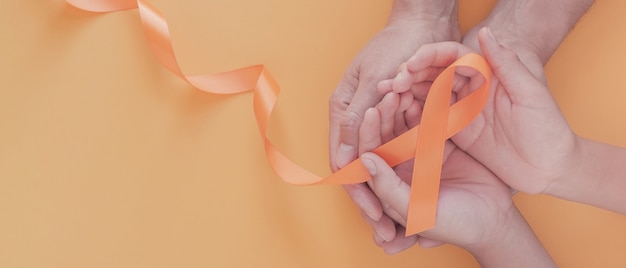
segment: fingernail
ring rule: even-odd
[[[392,239],[389,238],[384,234],[380,231],[375,228],[374,229],[374,230],[376,233],[383,241],[381,241],[381,242],[385,241],[383,242],[390,242]]]
[[[339,168],[342,168],[354,160],[355,156],[355,150],[354,146],[348,144],[342,143],[339,146],[337,154],[337,158],[336,163]]]
[[[407,74],[405,71],[401,71],[396,75],[395,79],[397,80],[401,80],[406,78],[404,77],[408,75]]]
[[[378,246],[382,246],[385,241],[385,239],[374,229],[375,233],[374,231],[374,235],[373,237],[374,241]]]
[[[377,173],[377,171],[375,163],[370,159],[362,157],[361,161],[368,171],[368,172],[371,176],[375,176]]]

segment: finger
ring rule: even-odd
[[[472,52],[469,48],[454,42],[444,42],[442,43],[422,45],[413,56],[407,61],[406,66],[396,77],[392,87],[395,92],[403,92],[410,89],[412,84],[428,81],[432,81],[447,67],[461,56],[466,54]]]
[[[405,117],[405,113],[411,106],[414,99],[412,94],[409,92],[405,92],[400,94],[400,99],[399,106],[395,113],[394,118],[394,136],[396,137],[406,132],[409,128]]]
[[[366,167],[372,178],[368,183],[370,187],[383,204],[388,205],[390,210],[396,211],[400,218],[396,218],[390,213],[385,212],[397,222],[403,225],[406,225],[406,216],[408,208],[410,189],[409,185],[404,182],[401,178],[397,176],[393,169],[381,158],[375,154],[371,153],[366,153],[361,156],[362,164]]]
[[[419,236],[417,240],[417,242],[421,247],[426,248],[431,248],[440,246],[446,244],[446,243],[439,241],[426,238],[422,236]]]
[[[412,183],[413,168],[414,166],[413,159],[410,159],[399,164],[395,167],[394,168],[394,172],[395,170],[397,176],[401,178],[404,182],[410,186]]]
[[[405,113],[405,119],[409,128],[413,128],[421,122],[422,108],[422,104],[417,100],[413,100],[412,104],[408,108]]]
[[[387,216],[383,215],[379,220],[375,220],[369,217],[366,213],[362,212],[362,216],[366,221],[373,229],[376,234],[384,241],[388,242],[393,240],[396,235],[396,230],[395,223],[392,219]]]
[[[456,42],[440,42],[442,43],[429,44],[421,46],[413,56],[408,60],[406,69],[411,72],[418,72],[428,68],[429,67],[438,67],[443,68],[447,67],[463,55],[473,52],[470,48]]]
[[[344,190],[347,192],[353,202],[370,218],[376,221],[380,220],[383,216],[383,209],[381,204],[378,198],[372,191],[367,184],[363,183],[357,184],[351,184],[343,185]]]
[[[373,237],[373,239],[376,245],[380,247],[383,247],[384,243],[386,242],[378,233],[374,232]]]
[[[378,200],[382,203],[383,214],[388,216],[390,218],[397,222],[397,223],[402,225],[406,224],[406,212],[402,212],[396,211],[394,207],[393,207],[388,203],[384,201],[380,200]],[[368,181],[368,185],[370,185],[369,183]]]
[[[358,151],[358,135],[360,126],[365,112],[367,108],[374,107],[380,100],[382,96],[376,89],[376,82],[369,82],[373,79],[360,79],[356,91],[347,104],[347,107],[342,112],[335,109],[330,111],[337,114],[331,115],[332,124],[336,126],[331,130],[331,139],[335,139],[331,146],[331,168],[336,170],[346,165],[356,159]],[[339,104],[331,103],[331,105],[340,106],[345,106],[346,103]]]
[[[406,93],[402,93],[399,95],[400,99],[398,110],[401,112],[405,112],[410,106],[412,103],[412,102],[414,99],[413,95],[408,92],[404,92]]]
[[[344,188],[354,202],[360,208],[372,219],[376,221],[380,220],[383,215],[383,211],[382,206],[378,198],[364,182],[360,184],[344,185]],[[359,143],[358,147],[360,151],[359,154],[375,149],[381,144],[380,131],[380,117],[376,109],[370,108],[365,113],[363,123],[359,130]]]
[[[459,92],[462,88],[467,87],[475,89],[482,85],[484,81],[484,77],[479,72],[472,68],[464,66],[460,66],[455,68],[456,72],[454,77],[453,82],[452,92]],[[425,100],[432,86],[433,82],[438,76],[442,72],[438,72],[434,75],[423,79],[418,78],[408,81],[411,83],[408,90],[412,92],[414,97],[419,100]],[[393,90],[400,93],[405,91]]]
[[[407,123],[405,119],[405,111],[402,111],[398,110],[394,115],[394,123],[393,136],[395,137],[399,136],[405,132],[409,129]]]
[[[394,132],[395,114],[398,109],[400,103],[400,99],[399,94],[392,92],[386,94],[382,101],[377,105],[376,104],[376,109],[380,115],[380,135],[382,139],[382,144],[394,138]]]
[[[337,154],[340,149],[340,132],[341,130],[340,125],[343,119],[345,111],[346,111],[354,95],[355,90],[358,85],[358,76],[354,75],[350,70],[348,70],[331,96],[329,103],[329,142],[330,166],[333,172],[344,166],[346,161],[345,159],[338,161]],[[346,153],[350,155],[350,147],[342,146],[341,150],[347,151]],[[349,156],[344,158],[350,158]]]
[[[381,126],[381,116],[378,110],[374,108],[369,108],[365,113],[363,122],[359,129],[359,155],[373,150],[382,144],[382,140],[380,132]]]
[[[455,69],[455,73],[453,81],[452,92],[456,99],[461,99],[473,92],[485,83],[485,77],[477,69],[467,66],[457,66]]]
[[[381,243],[383,248],[386,253],[391,255],[401,252],[410,248],[417,243],[419,236],[415,235],[405,236],[406,230],[404,227],[398,225],[396,231],[396,235],[394,239],[389,242],[385,242]]]
[[[401,72],[406,69],[407,62],[403,62],[402,65],[401,63],[397,69],[396,74],[400,73]]]
[[[411,85],[410,90],[412,93],[415,99],[421,100],[424,101],[432,85],[432,81],[425,81],[421,82],[415,83]]]
[[[406,69],[397,74],[392,83],[392,90],[399,93],[404,92],[409,90],[413,84],[427,82],[432,82],[441,72],[445,68],[437,67],[433,67],[429,66],[417,71],[413,71]]]
[[[535,107],[539,104],[552,104],[552,99],[549,92],[543,83],[540,82],[520,59],[516,53],[500,45],[488,28],[482,28],[479,32],[479,43],[485,57],[498,79],[505,89],[513,103],[531,107]],[[540,103],[547,100],[551,103]]]
[[[380,81],[377,86],[378,92],[381,94],[385,94],[389,92],[393,91],[393,87],[392,89],[394,79],[388,79],[386,80]]]

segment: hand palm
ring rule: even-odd
[[[492,79],[490,100],[480,115],[467,127],[452,138],[455,144],[485,165],[509,185],[526,192],[537,193],[546,188],[548,184],[566,171],[570,156],[575,148],[575,136],[570,129],[545,85],[540,71],[534,71],[540,75],[532,75],[530,69],[510,71],[503,65],[491,67],[501,72],[501,76],[508,78],[504,84],[494,76]],[[460,56],[475,51],[458,43],[446,42],[422,47],[406,64],[395,79],[381,82],[378,89],[384,92],[410,92],[423,103],[432,82],[441,71]],[[453,100],[461,99],[469,94],[476,85],[476,71],[460,68],[456,68],[460,73],[455,78]],[[529,60],[526,66],[542,69],[541,62]],[[516,58],[515,54],[509,51],[510,55],[498,56]],[[526,77],[535,77],[531,81]]]
[[[548,183],[564,173],[567,169],[568,158],[574,148],[575,137],[551,96],[547,88],[538,80],[532,82],[535,87],[540,86],[540,90],[513,92],[494,77],[492,81],[491,97],[494,101],[489,101],[483,111],[468,127],[452,138],[456,145],[483,163],[499,177],[512,187],[525,192],[538,193],[544,190]],[[459,94],[460,99],[465,94]]]
[[[448,40],[455,40],[460,41],[460,36],[457,27],[453,27],[425,22],[418,23],[399,21],[387,25],[383,30],[373,37],[359,53],[350,65],[330,98],[330,160],[331,168],[335,171],[352,161],[356,158],[356,150],[358,143],[357,133],[364,113],[367,108],[373,107],[380,102],[382,95],[376,91],[376,85],[379,81],[393,77],[396,73],[398,66],[414,53],[421,45]],[[342,152],[339,147],[342,143],[354,148],[348,152]]]
[[[442,168],[437,220],[436,227],[420,235],[428,238],[461,246],[489,239],[486,235],[488,230],[492,230],[497,227],[497,223],[502,222],[503,213],[498,212],[507,211],[513,206],[509,187],[501,181],[485,167],[466,153],[450,143],[448,148],[450,152]],[[470,229],[475,230],[482,230],[485,232],[466,232]]]
[[[493,219],[504,216],[499,211],[507,211],[513,206],[510,188],[500,180],[484,166],[451,142],[447,142],[445,160],[442,169],[436,227],[419,235],[425,238],[444,243],[450,243],[461,246],[489,238],[483,237],[486,233],[477,232],[473,233],[467,231],[468,229],[489,230],[495,228],[498,222],[502,222],[503,219]],[[405,182],[410,182],[413,165],[409,162],[394,168],[398,176]]]
[[[493,219],[500,216],[497,212],[507,210],[512,206],[510,189],[486,168],[451,142],[447,142],[444,166],[442,172],[439,205],[436,228],[420,234],[423,240],[427,239],[431,240],[428,244],[441,244],[432,242],[432,240],[445,243],[452,243],[458,245],[462,245],[478,241],[483,238],[483,233],[476,232],[470,233],[465,230],[471,228],[486,230],[493,227],[501,219]],[[393,115],[403,114],[407,107],[402,108],[400,101],[392,96],[386,97],[377,107],[377,112],[367,114],[361,128],[362,148],[375,148],[383,142],[400,134],[403,130],[416,124],[419,120],[407,120],[413,123],[402,122],[402,120],[382,120]],[[412,176],[413,163],[409,161],[394,168],[396,175],[405,182],[409,184]],[[405,225],[406,211],[396,211],[388,205],[383,203],[385,213],[401,224]],[[403,125],[403,127],[392,126],[388,123]],[[396,133],[391,132],[390,129],[395,129]]]

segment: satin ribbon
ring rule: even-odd
[[[460,131],[478,115],[488,100],[491,71],[488,65],[482,57],[476,54],[469,54],[462,57],[445,69],[434,81],[425,102],[420,125],[413,128],[383,145],[373,151],[384,159],[391,167],[413,158],[415,166],[413,174],[407,223],[407,235],[415,234],[434,227],[436,216],[444,144],[446,140]],[[264,143],[267,160],[277,175],[288,183],[299,185],[350,184],[365,182],[371,178],[359,158],[333,174],[324,178],[316,175],[296,164],[281,152],[267,137],[267,129],[272,111],[280,92],[280,88],[267,69],[261,64],[215,74],[191,75],[184,74],[178,65],[172,45],[168,25],[162,14],[145,0],[65,0],[70,4],[80,9],[95,12],[111,12],[138,8],[145,33],[152,51],[163,66],[198,89],[215,94],[233,94],[250,91],[254,93],[253,102],[255,115],[260,133]],[[475,69],[484,76],[486,82],[469,95],[450,106],[451,91],[455,70],[459,66],[467,66]]]

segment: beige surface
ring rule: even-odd
[[[0,267],[458,267],[477,266],[469,254],[450,246],[427,250],[415,248],[397,256],[387,256],[371,242],[371,232],[339,186],[299,187],[284,184],[272,172],[263,157],[262,146],[253,118],[250,94],[217,97],[194,90],[159,66],[147,49],[136,10],[109,14],[88,14],[69,7],[61,0],[5,0],[0,6],[1,39],[0,124]],[[271,138],[298,162],[322,175],[327,174],[327,99],[347,65],[367,39],[384,25],[391,1],[344,0],[340,1],[183,1],[153,0],[169,21],[182,69],[191,74],[214,72],[265,62],[283,88],[272,124]],[[548,77],[554,93],[576,132],[590,137],[626,147],[625,71],[626,53],[626,2],[617,0],[601,0],[578,25],[547,66]],[[518,195],[515,199],[553,256],[562,267],[626,267],[626,217],[616,214],[543,196]],[[495,1],[462,1],[461,15],[464,30],[480,20]]]

